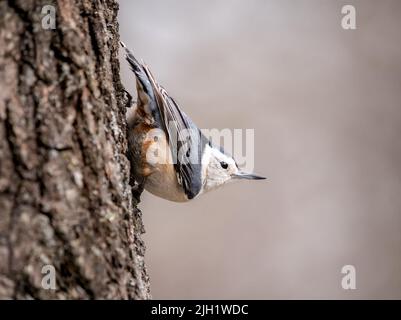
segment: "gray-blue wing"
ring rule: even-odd
[[[158,106],[167,132],[179,183],[183,188],[188,198],[192,199],[201,191],[202,185],[202,166],[201,161],[204,147],[208,141],[191,119],[181,110],[176,102],[167,92],[163,87],[157,85]]]

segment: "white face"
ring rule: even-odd
[[[208,191],[215,188],[220,186],[232,180],[235,175],[239,173],[239,170],[233,158],[223,153],[218,149],[207,145],[204,157],[205,156],[206,158],[204,163],[208,163],[203,173],[204,187],[204,191]]]

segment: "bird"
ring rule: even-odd
[[[136,88],[137,92],[136,109],[127,116],[128,157],[131,164],[131,174],[135,181],[150,193],[167,200],[177,202],[186,202],[196,198],[200,195],[236,180],[261,180],[267,178],[251,173],[247,173],[242,171],[232,156],[226,153],[223,148],[214,145],[210,139],[206,137],[190,118],[182,110],[174,98],[157,82],[146,64],[138,61],[124,43],[120,42],[125,52],[125,58],[136,77]]]

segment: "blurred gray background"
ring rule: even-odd
[[[224,299],[321,298],[401,298],[401,1],[349,1],[307,0],[243,1],[128,0],[120,2],[120,18],[121,37],[140,59],[144,59],[160,82],[201,128],[255,128],[255,171],[267,176],[268,180],[233,184],[184,204],[169,202],[144,192],[141,205],[146,229],[147,263],[151,278],[153,298],[220,298]],[[357,11],[357,30],[349,31],[341,29],[341,7],[346,4],[354,4]],[[356,268],[356,290],[341,289],[341,266],[352,263]],[[124,62],[122,68],[124,84],[135,95],[135,80]]]

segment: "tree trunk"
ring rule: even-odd
[[[87,0],[59,0],[54,2],[56,21],[55,29],[46,29],[46,14],[41,9],[50,2],[37,0],[0,1],[0,242],[0,298],[31,298],[48,299],[102,298],[143,299],[150,298],[148,278],[144,264],[144,245],[140,237],[143,232],[142,220],[129,186],[130,166],[125,154],[127,147],[125,113],[128,100],[121,83],[119,74],[118,45],[117,3],[112,0],[97,1]],[[55,270],[55,289],[46,285],[51,283],[52,265]]]

